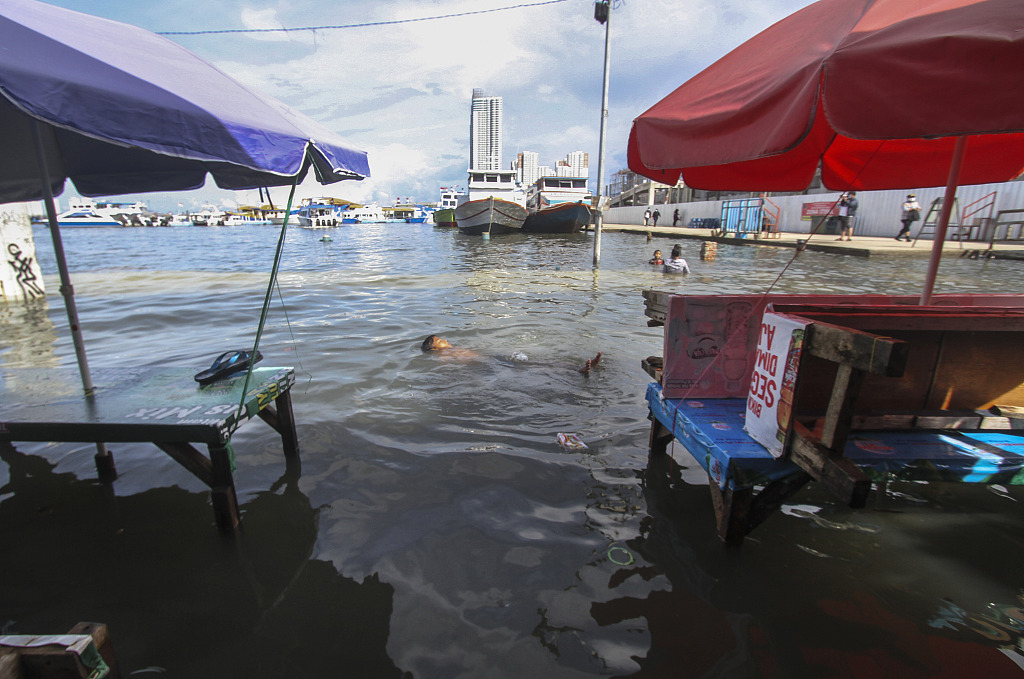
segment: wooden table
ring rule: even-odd
[[[40,369],[0,369],[0,441],[109,442],[152,442],[210,487],[217,526],[223,530],[233,530],[240,521],[233,479],[235,461],[230,439],[234,431],[257,415],[280,434],[287,463],[298,464],[299,450],[289,390],[295,382],[293,367],[265,367],[253,369],[243,406],[241,408],[244,375],[201,387],[194,381],[192,368],[154,368],[94,370],[95,394],[84,397],[77,372],[66,370]],[[116,478],[112,459],[96,461],[101,477]],[[210,456],[206,456],[191,444],[206,444]]]

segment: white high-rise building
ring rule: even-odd
[[[589,154],[582,151],[574,151],[567,154],[566,163],[570,169],[570,176],[581,177],[589,177]]]
[[[516,169],[518,173],[518,178],[522,186],[528,186],[533,184],[540,176],[539,153],[530,151],[524,151],[517,155]]]
[[[474,89],[471,108],[470,170],[502,170],[502,97],[487,96],[482,89]]]

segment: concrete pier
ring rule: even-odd
[[[897,241],[892,237],[860,236],[855,233],[851,241],[839,241],[834,234],[781,233],[773,234],[769,237],[738,237],[734,235],[717,235],[716,230],[685,227],[629,225],[604,222],[603,231],[631,232],[645,237],[648,233],[654,239],[667,239],[676,241],[691,240],[708,241],[723,244],[747,246],[778,247],[795,249],[802,248],[808,251],[828,252],[863,257],[888,255],[926,258],[931,254],[932,242],[929,236],[913,242]],[[1024,260],[1024,240],[995,241],[990,249],[988,242],[946,240],[943,246],[944,255],[978,258],[1017,259]]]

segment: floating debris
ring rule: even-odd
[[[564,450],[574,450],[587,449],[588,447],[579,436],[578,434],[572,433],[559,433],[557,436],[559,443]]]

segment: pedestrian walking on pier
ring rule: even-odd
[[[911,242],[910,232],[913,222],[920,219],[920,206],[914,194],[908,194],[907,199],[903,204],[901,216],[902,228],[895,238],[898,242],[904,235],[907,242]]]

